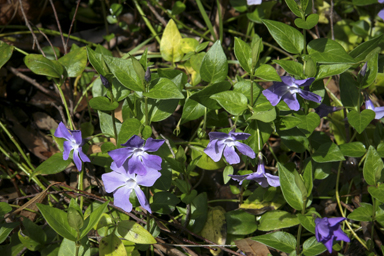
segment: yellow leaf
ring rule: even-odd
[[[126,250],[123,243],[122,242],[116,235],[112,233],[111,235],[105,237],[100,241],[99,248],[99,255],[102,256],[125,256],[127,255]]]
[[[213,207],[210,211],[209,209],[207,221],[202,231],[201,232],[202,236],[208,239],[209,240],[221,245],[224,245],[226,241],[226,225],[225,210],[220,206],[216,206],[218,207]],[[221,250],[219,248],[215,248],[218,250],[214,251],[215,250],[210,250],[211,253],[216,256],[220,254]]]
[[[164,31],[160,44],[160,51],[163,59],[167,61],[173,62],[177,62],[181,60],[184,54],[183,53],[181,49],[181,44],[182,38],[180,33],[174,21],[171,19],[168,23]]]
[[[192,52],[190,51],[195,51],[196,47],[200,44],[199,43],[196,39],[192,38],[183,38],[181,41],[181,50],[185,53]]]

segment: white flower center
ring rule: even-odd
[[[140,161],[144,161],[142,160],[142,156],[146,154],[147,153],[143,150],[142,146],[141,148],[138,148],[134,149],[133,154],[134,155],[139,157]]]
[[[231,138],[228,138],[224,140],[224,144],[229,147],[234,147],[236,142],[235,141],[235,140]]]
[[[71,141],[71,145],[72,149],[76,149],[75,150],[79,148],[80,145],[78,144],[77,143],[74,139],[72,140]]]
[[[133,189],[139,185],[137,185],[136,176],[133,178],[128,178],[125,182],[125,186],[126,186],[131,189]]]
[[[298,93],[302,90],[295,84],[294,84],[287,86],[287,91],[288,91],[292,94]]]

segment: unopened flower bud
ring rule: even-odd
[[[364,77],[366,73],[367,69],[367,61],[363,66],[361,70],[360,71],[360,75]]]
[[[100,78],[103,85],[108,89],[110,89],[110,84],[107,78],[100,74]]]
[[[150,69],[148,66],[147,69],[145,73],[145,80],[148,84],[151,80],[151,74]]]

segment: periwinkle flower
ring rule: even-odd
[[[161,164],[162,160],[160,156],[151,155],[146,152],[155,152],[161,147],[165,140],[160,140],[148,138],[145,144],[143,139],[136,135],[134,135],[124,144],[120,144],[125,147],[123,148],[116,149],[109,152],[108,153],[115,163],[118,168],[124,165],[124,168],[131,174],[135,173],[141,175],[145,175],[149,172],[161,170]]]
[[[247,5],[260,5],[262,2],[262,0],[247,0]]]
[[[146,173],[146,175],[138,175],[134,172],[127,171],[124,166],[118,167],[114,161],[110,167],[113,171],[112,172],[103,174],[102,178],[106,192],[109,193],[113,193],[114,201],[114,205],[115,205],[123,209],[124,211],[129,212],[132,210],[132,204],[129,199],[131,192],[135,191],[136,196],[138,199],[141,206],[152,214],[150,206],[146,197],[140,186],[151,187],[161,175],[160,171],[154,170]]]
[[[308,88],[311,85],[315,78],[310,78],[302,80],[296,80],[295,78],[288,76],[282,76],[281,78],[282,82],[274,82],[273,85],[262,92],[264,96],[268,99],[273,106],[276,106],[282,99],[286,103],[291,110],[297,111],[300,109],[300,105],[295,95],[298,94],[303,98],[307,100],[316,102],[317,103],[321,103],[322,98],[318,95],[309,91]],[[299,87],[307,87],[303,89]]]
[[[340,107],[335,107],[329,106],[325,104],[321,103],[318,107],[314,109],[316,113],[320,116],[320,118],[328,116],[328,114],[332,113],[341,109]]]
[[[82,150],[82,146],[85,144],[85,140],[82,139],[81,132],[80,130],[71,130],[71,134],[69,131],[66,127],[61,121],[60,123],[54,134],[55,137],[62,138],[66,139],[66,140],[63,145],[64,148],[63,157],[64,160],[68,160],[70,152],[73,150],[73,159],[78,170],[81,171],[82,169],[82,162],[90,162],[90,160],[87,155],[84,154]]]
[[[384,107],[375,107],[371,100],[370,101],[369,99],[365,101],[365,108],[368,109],[373,110],[375,113],[375,119],[379,120],[380,119],[384,117]]]
[[[315,221],[316,226],[315,227],[315,233],[317,241],[323,243],[330,253],[332,253],[332,250],[333,240],[340,241],[350,242],[350,240],[348,236],[343,232],[340,226],[341,222],[345,220],[346,219],[342,217],[330,218],[325,217],[323,218],[317,218]]]
[[[245,140],[251,135],[247,133],[237,133],[231,130],[228,134],[223,132],[211,132],[207,135],[209,135],[210,141],[204,151],[213,161],[218,162],[221,158],[224,153],[225,160],[230,164],[236,164],[240,162],[240,157],[235,151],[235,146],[243,154],[251,158],[255,158],[255,152],[247,145],[236,140]]]
[[[384,20],[384,9],[382,9],[378,14],[379,17]],[[384,4],[384,0],[378,0],[378,2],[382,4],[383,2]]]
[[[233,180],[238,181],[240,185],[242,184],[244,180],[252,180],[256,182],[261,186],[264,188],[268,187],[268,185],[275,187],[281,186],[280,185],[279,176],[276,176],[265,172],[265,167],[263,162],[261,158],[259,158],[259,162],[257,166],[257,171],[253,173],[244,175],[229,175]]]

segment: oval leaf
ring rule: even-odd
[[[124,221],[119,222],[118,227],[118,233],[124,238],[129,241],[139,244],[154,244],[157,242],[156,241],[152,235],[145,229],[140,225],[137,223],[133,221],[126,220]]]
[[[220,41],[218,39],[208,51],[204,57],[201,64],[200,70],[200,74],[202,79],[207,82],[213,83],[217,83],[225,80],[228,73],[228,67],[227,58],[222,48]]]
[[[93,97],[89,102],[89,106],[94,109],[96,110],[105,111],[112,111],[116,109],[119,105],[119,103],[115,101],[116,102],[111,102],[108,98],[104,97]]]
[[[145,93],[143,93],[143,95],[149,98],[156,99],[184,99],[184,95],[180,92],[179,88],[173,82],[167,78],[160,78],[155,85],[151,88],[149,92]]]
[[[177,62],[181,60],[184,54],[181,48],[182,46],[181,42],[182,38],[180,33],[175,23],[172,19],[170,19],[163,33],[160,44],[160,50],[162,58],[167,61],[173,62]]]
[[[210,98],[215,100],[227,111],[231,114],[234,115],[240,115],[243,111],[247,109],[247,97],[241,93],[233,91],[226,91],[216,94],[212,95]]]
[[[24,61],[26,65],[30,70],[36,74],[41,75],[49,76],[55,78],[60,78],[64,71],[64,68],[58,61],[54,60],[50,60],[39,54],[28,54],[24,59]]]

